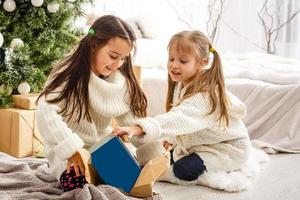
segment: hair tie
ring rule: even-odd
[[[95,30],[92,28],[90,28],[88,32],[88,34],[92,35],[93,36],[97,35],[96,34]]]
[[[212,53],[216,50],[212,47],[210,47],[209,51]]]

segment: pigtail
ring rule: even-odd
[[[167,94],[166,103],[165,107],[167,112],[170,110],[171,110],[173,103],[172,105],[174,92],[175,86],[175,82],[173,81],[172,80],[169,74],[168,76],[168,90]]]
[[[219,119],[220,121],[224,120],[227,127],[229,124],[228,110],[227,108],[228,102],[226,97],[225,88],[225,81],[222,68],[221,60],[219,55],[217,51],[210,46],[210,52],[213,53],[213,61],[211,66],[209,70],[207,71],[208,79],[210,87],[209,87],[212,103],[212,109],[209,114],[211,114],[215,111],[217,104],[218,103],[219,103],[220,109],[220,115]]]

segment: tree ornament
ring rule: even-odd
[[[0,87],[0,94],[3,95],[8,96],[12,94],[13,90],[10,86],[6,86],[5,84],[1,84]]]
[[[33,6],[38,7],[42,6],[42,5],[44,1],[45,0],[31,0],[31,2]]]
[[[29,84],[27,82],[23,82],[19,84],[18,87],[18,92],[21,94],[28,94],[29,93],[31,88]]]
[[[41,92],[48,75],[53,67],[53,63],[60,61],[69,51],[69,50],[84,34],[82,27],[78,28],[73,26],[73,22],[85,12],[85,4],[93,5],[91,0],[79,0],[71,2],[67,0],[0,0],[0,33],[2,34],[0,52],[0,86],[4,84],[1,90],[4,94],[0,94],[0,108],[11,107],[13,104],[11,95],[18,94],[18,87],[20,83],[25,82],[30,83],[30,92]],[[48,11],[47,6],[52,3],[59,3],[59,9],[54,14]],[[18,37],[20,40],[12,40]],[[51,23],[51,27],[46,25]]]
[[[1,84],[0,87],[0,94],[2,95],[5,91],[5,84]]]
[[[0,46],[1,48],[4,42],[4,39],[2,33],[0,31]]]
[[[24,46],[24,42],[19,38],[14,38],[11,42],[10,47],[15,50]]]
[[[59,9],[59,4],[57,3],[51,3],[47,5],[47,8],[50,13],[56,13]]]
[[[3,4],[4,9],[8,12],[11,12],[15,10],[16,8],[16,4],[14,0],[5,0]]]

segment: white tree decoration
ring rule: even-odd
[[[274,12],[271,11],[273,6],[274,1],[269,2],[269,0],[265,0],[259,12],[258,13],[259,22],[262,26],[263,27],[266,41],[266,48],[267,53],[274,54],[276,53],[276,45],[275,43],[278,37],[280,31],[283,27],[287,27],[294,18],[299,14],[300,10],[300,9],[297,10],[291,14],[291,15],[287,20],[283,21],[282,20],[280,16],[280,12],[283,7],[283,0],[275,1],[277,4]]]
[[[1,48],[4,42],[4,39],[2,33],[0,31],[0,46]]]
[[[10,47],[15,50],[20,48],[24,46],[24,41],[23,43],[22,39],[18,38],[14,38],[11,42]]]
[[[27,82],[23,82],[19,84],[17,90],[18,88],[18,92],[21,94],[28,94],[29,93],[31,89],[30,84],[27,83]]]
[[[218,30],[219,24],[222,17],[222,15],[224,11],[224,5],[226,0],[209,0],[208,5],[208,19],[206,23],[207,34],[210,38],[212,43],[214,42],[216,34]]]
[[[177,19],[181,21],[185,24],[191,29],[192,29],[192,27],[189,22],[188,22],[181,17],[176,8],[169,0],[167,0],[167,2],[175,12],[177,16]]]
[[[53,2],[47,5],[47,10],[51,13],[56,13],[59,9],[59,4],[55,2]]]
[[[36,7],[38,7],[42,6],[42,5],[44,2],[44,0],[31,0],[32,5]]]
[[[13,0],[5,0],[3,4],[4,11],[5,10],[8,12],[13,12],[16,8],[16,2]]]

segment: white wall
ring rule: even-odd
[[[153,30],[158,29],[159,34],[161,35],[165,33],[165,39],[179,30],[172,27],[180,25],[180,29],[199,29],[206,34],[207,8],[207,0],[125,0],[95,0],[96,4],[94,10],[98,15],[107,14],[114,14],[126,19],[131,18],[147,18],[153,20],[153,22],[148,24],[150,29],[153,24]],[[265,46],[264,41],[263,27],[258,22],[257,13],[264,1],[260,0],[226,0],[225,2],[223,18],[219,27],[219,33],[217,34],[214,46],[222,53],[229,51],[234,53],[257,52],[267,52],[261,48]],[[295,35],[293,40],[294,41],[287,45],[282,43],[283,41],[278,41],[278,55],[296,58],[300,59],[300,54],[296,50],[300,48],[300,38],[297,39]],[[300,19],[292,24],[299,29],[300,25]],[[297,2],[297,0],[285,0],[290,1]],[[298,4],[299,7],[300,2],[292,4]]]
[[[263,47],[262,34],[263,36],[263,30],[261,26],[258,22],[257,13],[253,11],[260,10],[261,3],[264,1],[258,0],[242,0],[244,1],[236,0],[227,0],[226,3],[223,18],[220,24],[219,32],[216,41],[216,45],[222,52],[231,51],[235,53],[241,53],[257,51],[262,52],[263,50],[259,47]]]

